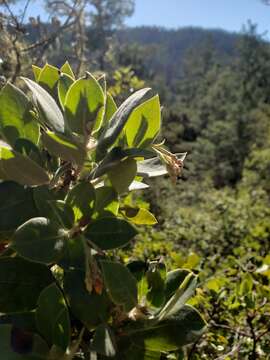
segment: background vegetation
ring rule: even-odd
[[[108,73],[109,90],[119,103],[130,93],[146,84],[151,86],[161,94],[161,103],[165,106],[163,110],[163,137],[167,139],[167,145],[175,152],[187,151],[186,169],[176,186],[169,186],[167,181],[157,179],[141,201],[150,203],[150,207],[160,221],[152,230],[142,229],[138,242],[130,253],[130,258],[149,259],[164,259],[168,267],[176,266],[191,269],[199,274],[200,287],[192,301],[194,305],[202,311],[209,325],[208,331],[194,346],[187,348],[183,358],[190,359],[270,359],[269,283],[270,271],[269,245],[270,233],[269,205],[270,185],[270,45],[258,32],[254,24],[248,23],[240,34],[190,28],[170,31],[158,28],[146,28],[125,29],[121,27],[125,18],[133,12],[133,1],[118,1],[100,0],[69,2],[46,2],[48,13],[54,14],[46,24],[37,18],[27,18],[24,11],[17,14],[12,3],[1,0],[1,73],[3,84],[7,78],[17,82],[21,72],[30,73],[30,61],[42,66],[47,61],[60,66],[67,58],[79,74],[87,68]]]

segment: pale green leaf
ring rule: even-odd
[[[160,129],[161,121],[161,115],[160,104],[158,94],[156,96],[139,105],[131,114],[124,129],[126,135],[127,145],[130,147],[146,147],[153,142],[157,135]]]
[[[94,132],[99,130],[104,115],[105,107],[105,103],[104,94],[101,87],[92,75],[89,74],[85,77],[79,79],[72,84],[67,93],[65,100],[65,116],[71,130],[81,135],[87,136]]]
[[[12,150],[7,147],[0,147],[0,178],[6,180],[12,180],[19,183],[19,184],[31,186],[47,184],[50,180],[48,175],[46,171],[33,161],[29,158],[22,155]]]
[[[86,157],[86,152],[84,147],[74,139],[68,137],[62,134],[57,134],[51,131],[47,131],[42,133],[42,141],[44,145],[51,154],[55,156],[59,157],[63,160],[71,162],[78,165],[83,165],[84,161]]]
[[[65,124],[63,115],[55,101],[51,95],[46,91],[38,84],[31,80],[26,78],[22,78],[31,91],[32,91],[35,104],[39,112],[41,122],[42,122],[50,128],[55,131],[59,133],[64,133],[66,129],[65,128]]]
[[[136,92],[129,97],[117,110],[112,117],[110,121],[101,135],[97,146],[96,155],[98,161],[105,156],[107,151],[116,141],[124,128],[129,117],[135,108],[144,101],[146,96],[151,89],[146,88]]]
[[[129,158],[125,160],[124,160],[114,167],[108,172],[108,176],[112,185],[116,190],[119,194],[121,194],[128,191],[130,185],[133,181],[136,175],[137,171],[137,163],[134,159],[130,158]]]
[[[23,138],[31,141],[36,144],[39,138],[39,127],[38,123],[34,120],[32,115],[30,112],[32,106],[29,100],[23,92],[12,84],[8,83],[3,87],[0,93],[0,131],[4,139],[13,147],[18,138]]]
[[[66,61],[60,69],[62,73],[69,75],[71,78],[75,80],[75,76],[71,67],[68,61]]]

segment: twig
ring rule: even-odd
[[[76,19],[72,22],[70,22],[71,19],[74,14],[76,8],[78,4],[79,0],[75,0],[73,5],[70,11],[70,13],[67,17],[63,25],[58,28],[57,31],[56,31],[49,36],[42,40],[30,45],[30,46],[27,47],[22,49],[21,52],[27,52],[32,50],[38,47],[45,45],[47,46],[56,39],[59,35],[59,33],[75,24],[78,17],[77,15]]]
[[[210,325],[214,326],[212,327],[222,328],[231,332],[232,333],[236,334],[241,335],[248,338],[253,338],[252,335],[249,334],[245,332],[238,329],[231,328],[230,326],[222,324],[218,324],[213,321],[211,321]]]
[[[253,341],[252,351],[250,359],[252,360],[256,360],[257,358],[257,340],[258,342],[257,337],[254,327],[253,322],[254,316],[250,316],[248,313],[247,318],[247,323],[249,326],[251,333],[251,337]]]
[[[21,22],[20,20],[21,25],[23,24],[26,13],[28,8],[31,1],[32,0],[27,0],[25,4],[21,18]]]

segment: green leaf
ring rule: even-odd
[[[43,290],[40,295],[38,301],[38,306],[36,311],[36,315],[37,327],[40,333],[46,340],[50,344],[56,345],[65,351],[69,344],[70,340],[71,331],[70,326],[70,322],[68,310],[65,300],[62,293],[58,287],[54,284],[53,284]]]
[[[56,95],[57,85],[60,75],[60,70],[53,66],[48,64],[46,64],[42,69],[38,78],[38,83],[52,96],[56,99]]]
[[[22,155],[12,150],[7,147],[0,147],[0,177],[4,180],[11,180],[17,182],[22,185],[26,185],[30,186],[41,185],[49,183],[50,179],[46,171],[42,168],[36,163],[29,158]]]
[[[157,224],[157,220],[153,214],[146,209],[142,208],[135,208],[127,206],[123,207],[125,208],[121,208],[121,211],[128,220],[137,225],[153,225]]]
[[[55,101],[48,92],[43,89],[40,85],[31,80],[26,78],[22,78],[25,82],[28,87],[32,92],[34,97],[34,101],[37,108],[39,112],[41,118],[40,120],[47,126],[53,130],[58,133],[64,133],[66,129],[65,128],[65,124],[63,115]]]
[[[165,290],[166,300],[169,300],[170,297],[174,295],[174,294],[183,282],[187,275],[189,275],[191,272],[189,270],[183,269],[175,269],[175,270],[168,272],[166,277],[165,284]]]
[[[31,103],[24,93],[19,89],[13,85],[8,82],[1,91],[0,96],[0,130],[3,137],[12,147],[18,138],[24,138],[29,140],[34,143],[37,143],[39,138],[39,126],[37,122],[33,121],[33,117],[30,111],[32,107]]]
[[[105,217],[95,221],[88,226],[85,232],[85,236],[97,245],[100,249],[104,250],[108,250],[117,248],[122,247],[128,244],[134,237],[137,233],[137,230],[130,224],[125,220],[114,217]]]
[[[157,307],[161,307],[163,304],[165,300],[165,291],[164,276],[166,272],[165,264],[153,262],[155,263],[150,263],[149,269],[148,270],[146,274],[147,282],[149,290],[147,294],[147,299],[151,304],[152,306]]]
[[[83,146],[78,143],[73,139],[71,139],[61,134],[56,134],[50,131],[42,132],[42,141],[44,145],[51,154],[55,156],[60,157],[62,160],[69,161],[78,165],[82,165],[84,162],[86,156],[86,152]]]
[[[214,278],[207,281],[205,285],[206,288],[217,293],[219,292],[221,288],[225,285],[225,282],[223,278],[217,278],[219,277],[215,278]]]
[[[63,255],[67,239],[67,233],[63,228],[59,228],[58,224],[44,217],[37,217],[29,220],[17,229],[12,240],[11,247],[23,257],[32,261],[48,264],[57,263]]]
[[[133,111],[128,120],[124,130],[126,135],[127,145],[130,147],[146,147],[153,142],[157,135],[160,129],[161,121],[161,112],[159,98],[157,94],[156,96],[148,100],[139,106]]]
[[[161,352],[154,352],[144,348],[142,340],[138,347],[138,343],[133,343],[131,339],[124,338],[121,344],[122,345],[118,344],[118,350],[117,355],[121,356],[121,360],[136,360],[140,359],[141,360],[160,360],[161,356]]]
[[[130,158],[124,160],[117,165],[108,172],[108,176],[111,183],[118,193],[121,194],[127,192],[131,183],[132,183],[136,175],[137,171],[137,163],[134,159]]]
[[[91,350],[96,352],[107,357],[114,357],[116,353],[116,346],[114,337],[112,332],[109,327],[108,327],[104,325],[99,325],[96,329],[93,340],[91,344]]]
[[[106,128],[109,122],[114,114],[117,110],[117,107],[115,102],[112,96],[108,93],[106,93],[105,113],[104,116],[102,123],[97,135],[97,138],[100,138],[101,135]]]
[[[73,78],[66,74],[62,73],[60,76],[58,83],[58,98],[63,110],[64,110],[64,107],[66,95],[70,87],[74,82]]]
[[[95,203],[95,190],[93,186],[88,182],[81,182],[71,189],[66,198],[66,202],[73,210],[76,222],[83,218],[90,220],[92,214],[93,214]]]
[[[133,148],[129,149],[122,149],[121,147],[117,146],[112,149],[92,172],[91,174],[91,178],[94,179],[103,175],[109,172],[109,170],[113,169],[114,168],[121,163],[121,161],[125,160],[128,158],[132,159],[141,158],[148,157],[146,156],[152,155],[152,152],[140,149]]]
[[[18,138],[16,141],[13,149],[17,152],[21,153],[21,154],[26,156],[42,167],[44,166],[44,160],[37,145],[34,144],[30,141],[22,138]]]
[[[84,244],[84,240],[82,236],[79,236],[71,238],[68,239],[65,247],[65,251],[62,258],[58,263],[63,269],[67,270],[76,269],[84,271],[85,269],[85,257]]]
[[[100,295],[93,292],[91,294],[86,290],[85,279],[85,271],[75,270],[65,271],[64,278],[64,290],[69,304],[71,308],[72,313],[90,330],[99,324],[107,321],[109,317],[109,312],[111,304],[105,292]]]
[[[137,284],[135,279],[130,272],[127,267],[115,262],[102,260],[101,262],[102,270],[106,287],[114,303],[118,305],[122,305],[127,313],[128,312],[137,305]]]
[[[0,257],[0,285],[1,289],[0,296],[0,313],[20,312],[27,311],[34,309],[36,306],[39,295],[42,290],[54,281],[54,279],[49,269],[45,265],[30,262],[20,258],[10,258]]]
[[[50,212],[51,212],[51,208],[49,204],[49,202],[57,200],[52,190],[49,189],[48,186],[40,186],[38,187],[33,188],[33,197],[35,204],[36,207],[38,211],[37,214],[42,217],[47,217]]]
[[[55,201],[49,201],[48,205],[49,205],[50,210],[50,214],[49,212],[46,217],[56,222],[62,227],[67,229],[71,229],[74,224],[75,220],[74,215],[72,208],[63,201],[61,200],[57,200]]]
[[[105,174],[114,167],[119,164],[121,160],[125,157],[121,148],[119,147],[114,147],[99,164],[92,172],[91,174],[91,178],[94,179],[98,177],[100,177]]]
[[[97,145],[96,153],[97,161],[99,161],[105,156],[107,151],[116,141],[123,129],[127,122],[129,117],[133,111],[137,106],[143,102],[147,94],[151,89],[147,88],[138,91],[131,95],[118,109],[114,114],[103,133],[101,135]]]
[[[106,107],[103,124],[105,124],[109,123],[110,120],[117,110],[117,106],[112,96],[108,93],[107,94],[106,103]]]
[[[107,87],[106,74],[103,74],[97,78],[97,82],[98,82],[102,89],[104,94],[106,94]],[[91,73],[87,72],[86,71],[86,75],[88,75],[92,76]]]
[[[32,69],[34,76],[36,82],[38,82],[38,79],[40,75],[42,68],[35,65],[32,65]]]
[[[29,219],[36,215],[36,209],[35,204],[33,200],[33,196],[32,189],[26,188],[18,184],[13,182],[9,182],[5,181],[5,182],[0,183],[0,196],[1,200],[0,207],[0,239],[7,239],[16,229],[19,226]]]
[[[253,278],[251,274],[247,273],[241,280],[240,286],[239,288],[239,292],[240,296],[245,296],[252,292],[253,286],[254,286],[254,282]]]
[[[183,267],[188,269],[192,269],[196,268],[199,264],[201,260],[200,256],[197,254],[193,252],[191,252],[188,256],[188,257],[185,264],[184,263]]]
[[[186,345],[196,341],[201,336],[205,329],[206,324],[199,312],[189,305],[184,305],[177,313],[166,320],[156,323],[149,322],[149,326],[145,322],[145,330],[131,331],[131,342],[135,344],[139,347],[141,347],[150,351],[158,351],[160,352],[175,351],[180,349]]]
[[[96,196],[95,209],[96,217],[102,217],[114,215],[117,216],[119,208],[119,204],[118,195],[116,191],[111,187],[107,186],[105,186],[95,190]]]
[[[92,75],[88,74],[87,77],[81,78],[74,82],[68,90],[65,101],[65,116],[71,130],[81,135],[88,136],[99,129],[104,115],[105,105],[104,95],[101,87]]]
[[[10,325],[0,325],[0,341],[1,357],[5,360],[48,360],[49,351],[48,347],[44,340],[40,338],[37,334],[33,334],[22,330],[17,328]]]
[[[175,293],[169,300],[161,310],[159,314],[158,315],[158,320],[160,321],[172,316],[180,310],[191,297],[192,296],[197,285],[197,277],[193,273],[189,273],[176,291]]]
[[[75,80],[75,76],[71,67],[68,61],[66,61],[60,69],[62,73],[69,75],[71,78]]]
[[[144,276],[148,268],[148,264],[144,261],[139,260],[135,260],[128,262],[127,265],[126,265],[129,270],[136,279],[139,282]]]

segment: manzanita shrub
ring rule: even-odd
[[[156,222],[155,217],[145,209],[129,206],[123,201],[128,192],[147,188],[143,178],[169,173],[173,180],[179,175],[185,154],[179,159],[155,141],[160,129],[161,118],[159,98],[147,88],[135,92],[118,108],[106,88],[105,76],[97,79],[89,73],[77,80],[67,62],[60,70],[47,64],[43,68],[33,67],[36,82],[23,77],[31,98],[9,82],[2,89],[0,95],[0,200],[0,349],[1,359],[10,360],[52,359],[143,359],[178,358],[184,346],[197,340],[205,328],[205,323],[200,314],[187,303],[196,288],[196,276],[188,270],[178,269],[167,273],[164,263],[157,261],[131,261],[126,264],[118,262],[117,249],[122,248],[132,242],[137,233],[136,225],[150,225]]]

